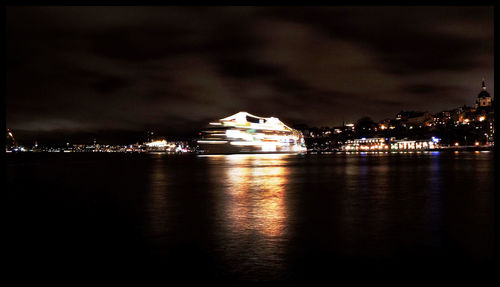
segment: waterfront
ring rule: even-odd
[[[355,153],[351,154],[339,153],[316,155],[243,155],[213,156],[148,154],[40,153],[7,155],[7,175],[8,213],[12,258],[16,265],[42,266],[47,258],[52,258],[62,266],[90,262],[89,266],[114,265],[159,267],[165,274],[195,274],[204,278],[258,280],[274,280],[304,278],[313,274],[326,274],[356,266],[383,266],[426,262],[421,268],[441,268],[442,264],[455,264],[461,268],[489,263],[493,252],[493,151],[469,152]]]

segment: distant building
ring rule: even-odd
[[[476,109],[471,107],[468,107],[464,106],[463,108],[462,106],[462,111],[459,115],[458,122],[462,124],[469,124],[475,117],[476,113]]]
[[[416,140],[396,140],[391,142],[391,150],[397,151],[402,150],[429,150],[441,148],[440,147],[439,143],[440,139],[433,137],[432,139]]]
[[[482,85],[482,89],[480,93],[478,95],[476,101],[476,108],[483,107],[488,107],[492,106],[492,100],[490,94],[486,91],[486,87],[484,78],[483,77]]]
[[[389,129],[392,126],[394,126],[392,122],[393,122],[392,119],[388,118],[388,119],[381,120],[378,125],[378,129],[382,131],[385,130]]]
[[[340,150],[347,151],[373,151],[388,150],[390,144],[387,138],[361,138],[359,139],[347,140]]]
[[[424,125],[432,122],[433,118],[429,112],[421,112],[419,113],[415,113],[411,116],[407,118],[408,125],[409,124],[419,125]]]
[[[434,125],[439,126],[444,126],[448,124],[453,122],[452,113],[452,111],[441,111],[434,115]]]
[[[434,121],[434,117],[427,111],[423,112],[413,111],[402,111],[396,115],[396,121],[397,125],[403,127],[412,129],[412,128],[416,127],[431,126]],[[391,124],[388,128],[391,129]]]
[[[391,138],[363,138],[359,139],[347,140],[343,146],[342,146],[341,150],[346,151],[384,151],[415,150],[430,150],[440,148],[440,139],[433,137],[431,139],[413,140],[409,140],[405,139],[401,140],[397,140],[393,137]]]

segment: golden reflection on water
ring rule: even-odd
[[[217,205],[216,210],[217,226],[216,230],[217,244],[215,248],[227,262],[231,262],[232,268],[237,267],[234,271],[242,279],[254,279],[256,275],[268,278],[280,278],[286,268],[285,260],[289,235],[289,212],[287,208],[287,193],[291,169],[288,158],[295,155],[286,155],[268,154],[266,155],[233,155],[218,157],[210,157],[210,169],[215,177],[214,180],[218,185],[216,189]]]
[[[149,221],[151,232],[156,236],[160,236],[168,231],[168,226],[166,223],[167,213],[169,209],[168,207],[167,192],[167,185],[168,181],[167,177],[167,173],[163,164],[161,158],[157,158],[154,163],[154,167],[150,175],[151,189],[150,191],[147,209],[150,217]]]
[[[285,189],[287,182],[287,178],[289,171],[285,164],[285,159],[286,155],[234,155],[224,157],[225,173],[225,183],[224,190],[226,194],[225,209],[226,218],[233,233],[246,234],[250,234],[256,232],[262,236],[267,237],[280,237],[284,235],[286,228],[287,211],[285,204]]]

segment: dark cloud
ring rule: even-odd
[[[217,63],[219,72],[228,76],[228,77],[243,78],[241,79],[250,78],[263,78],[270,77],[278,75],[283,72],[279,67],[267,64],[263,64],[251,59],[244,59],[236,57],[231,58],[225,58],[219,59]]]
[[[363,116],[369,116],[376,120],[393,116],[400,110],[427,110],[434,112],[472,103],[479,90],[482,76],[486,77],[488,89],[493,95],[493,7],[257,7],[7,7],[7,124],[10,128],[39,136],[41,132],[109,135],[121,133],[135,136],[147,129],[154,129],[166,136],[192,136],[208,121],[244,110],[258,115],[279,117],[291,124],[296,123],[323,126],[339,125],[343,120],[354,121]]]
[[[433,85],[423,84],[412,84],[406,87],[405,87],[409,92],[417,94],[427,94],[438,91],[439,89],[439,87]]]
[[[493,54],[493,9],[488,7],[357,7],[351,8],[304,9],[293,8],[270,11],[269,15],[288,21],[297,22],[314,27],[332,39],[339,37],[359,44],[369,48],[378,58],[386,72],[397,74],[406,73],[418,73],[427,71],[431,69],[442,69],[461,70],[475,67],[475,57],[481,53]]]

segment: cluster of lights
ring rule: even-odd
[[[170,152],[189,152],[188,148],[184,147],[173,142],[168,142],[165,140],[156,140],[158,141],[154,141],[144,144],[151,150],[158,150]]]
[[[370,151],[377,150],[375,151],[388,150],[390,146],[381,144],[379,145],[367,145],[345,146],[345,150],[348,151],[356,151],[360,150],[365,151]]]
[[[167,147],[167,143],[166,140],[163,140],[159,141],[155,141],[148,143],[146,143],[146,146],[151,147],[155,147],[159,148],[163,147]]]
[[[433,137],[432,140],[419,141],[413,140],[408,141],[404,140],[400,141],[397,141],[391,144],[391,149],[394,150],[419,150],[434,149],[439,148],[439,139]]]
[[[393,150],[422,150],[439,148],[440,139],[433,136],[431,140],[399,140],[384,138],[372,138],[368,139],[364,138],[352,140],[348,140],[342,148],[346,151],[382,151],[390,149]]]
[[[200,144],[228,144],[234,146],[243,146],[252,147],[257,151],[265,152],[288,151],[306,151],[305,144],[301,133],[287,126],[278,119],[273,117],[267,118],[258,117],[245,112],[240,112],[236,114],[222,119],[217,122],[212,122],[208,125],[216,127],[215,130],[211,130],[205,131],[205,136],[196,142]],[[251,117],[252,121],[247,120]]]
[[[362,139],[348,140],[344,146],[344,150],[349,151],[377,151],[388,150],[389,148],[388,144],[386,143],[387,139],[383,138],[360,138]]]

